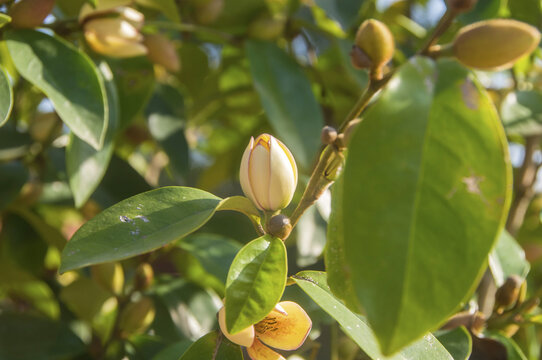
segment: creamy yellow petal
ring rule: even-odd
[[[243,191],[246,196],[251,199],[254,204],[261,210],[263,210],[257,201],[255,197],[250,183],[249,174],[249,166],[250,162],[251,154],[254,144],[254,139],[255,138],[251,137],[250,141],[243,154],[241,162],[240,171],[239,176],[240,174],[240,183]]]
[[[231,341],[236,344],[247,347],[251,346],[255,340],[255,333],[254,328],[255,327],[251,326],[235,334],[230,334],[227,330],[225,318],[225,307],[222,307],[218,313],[218,320],[220,328],[223,334]]]
[[[285,358],[276,352],[266,346],[256,339],[255,338],[253,345],[247,348],[247,352],[252,360],[285,360]]]
[[[277,139],[271,136],[269,149],[270,157],[270,172],[271,172],[269,188],[269,204],[272,209],[280,209],[286,207],[290,202],[294,194],[296,183],[296,177],[287,154],[280,145]]]
[[[255,142],[249,161],[249,180],[252,188],[253,194],[257,202],[262,209],[271,209],[269,205],[269,190],[270,172],[269,151],[265,146]]]
[[[257,338],[267,345],[278,349],[287,350],[294,350],[298,348],[303,344],[311,329],[312,325],[311,319],[301,307],[297,303],[289,301],[279,302],[282,311],[274,310],[261,321],[254,325]]]
[[[290,151],[280,140],[276,139],[275,139],[280,146],[283,150],[287,156],[290,162],[292,169],[294,173],[294,180],[295,184],[297,184],[298,174],[296,163],[294,158],[291,152]]]

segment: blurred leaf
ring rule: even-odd
[[[507,360],[527,360],[527,358],[513,339],[507,337],[499,334],[491,334],[490,337],[500,342],[506,348]]]
[[[517,275],[524,279],[526,278],[530,268],[529,262],[525,259],[525,253],[523,249],[507,231],[503,230],[501,233],[493,250],[489,256],[489,266],[492,274],[497,286],[501,286],[505,282],[506,278],[512,275]]]
[[[30,305],[43,314],[52,319],[58,319],[60,312],[59,305],[51,289],[45,282],[41,281],[30,274],[6,261],[0,262],[0,292],[6,293],[10,297],[21,300]]]
[[[136,58],[116,59],[107,58],[107,61],[114,75],[114,80],[116,85],[120,110],[120,116],[119,129],[124,129],[132,123],[134,119],[145,107],[152,93],[154,85],[154,73],[152,64],[146,57],[134,57]]]
[[[44,318],[21,314],[5,312],[0,312],[0,359],[11,360],[25,360],[29,359],[44,360],[58,360],[74,358],[85,351],[85,346],[81,340],[63,323],[52,321]]]
[[[498,17],[498,14],[501,7],[502,0],[478,0],[475,5],[474,9],[459,15],[459,19],[462,23],[466,24]]]
[[[62,12],[66,17],[70,18],[77,18],[79,14],[81,7],[88,0],[55,0],[55,4]]]
[[[297,257],[296,262],[299,267],[306,267],[317,262],[323,251],[326,243],[326,223],[322,218],[315,207],[310,207],[300,219],[295,228],[296,232]]]
[[[152,358],[152,360],[179,360],[179,354],[182,354],[190,347],[191,343],[190,341],[181,341],[170,345],[161,351]]]
[[[384,352],[389,355],[435,329],[447,319],[473,291],[485,268],[488,254],[501,230],[510,201],[511,173],[506,140],[493,106],[485,92],[472,81],[468,70],[452,60],[433,61],[423,58],[414,58],[397,72],[380,95],[379,101],[368,110],[350,142],[344,173],[344,198],[342,202],[345,266],[351,273],[352,284]]]
[[[32,144],[32,140],[28,134],[20,132],[16,129],[14,125],[7,123],[6,125],[0,128],[0,160],[3,161],[7,160],[11,160],[22,157],[27,154],[29,146]]]
[[[471,334],[473,346],[472,347],[472,353],[468,360],[508,360],[507,351],[506,347],[500,342],[496,340],[486,337],[478,337],[473,334]]]
[[[510,11],[510,17],[520,21],[526,22],[538,28],[541,24],[541,18],[542,10],[540,1],[524,0],[514,0],[512,1],[508,1],[507,5]]]
[[[214,22],[213,26],[223,28],[233,34],[240,34],[245,32],[248,25],[259,13],[267,9],[266,0],[238,0],[234,1],[224,1],[224,7],[218,19]]]
[[[453,360],[451,356],[441,344],[437,341],[433,335],[428,334],[422,339],[402,350],[393,356],[387,357],[380,352],[377,341],[373,332],[366,322],[365,318],[350,311],[337,299],[332,295],[327,283],[327,277],[324,272],[312,271],[303,271],[292,277],[295,281],[319,306],[339,323],[345,333],[360,346],[360,347],[371,359],[408,360],[438,360],[442,359]]]
[[[28,179],[29,175],[27,168],[19,161],[14,161],[8,163],[0,164],[0,210],[4,209],[8,205],[17,198],[21,189]]]
[[[93,264],[119,260],[151,251],[180,238],[198,229],[212,216],[221,199],[211,194],[194,188],[180,187],[165,187],[134,196],[119,203],[103,211],[81,227],[67,244],[62,253],[61,273],[70,270]]]
[[[40,216],[31,210],[25,207],[13,207],[15,208],[10,208],[10,212],[15,214],[19,216],[25,220],[40,236],[45,242],[56,249],[60,250],[66,245],[66,240],[60,232],[55,228],[49,224]]]
[[[250,242],[240,250],[233,261],[228,273],[226,287],[226,324],[231,334],[236,333],[261,320],[270,313],[282,296],[286,282],[287,270],[286,249],[282,240],[269,235],[265,235]]]
[[[175,0],[136,0],[136,3],[143,6],[155,9],[161,11],[166,18],[175,22],[180,22],[179,10],[178,10],[176,5]]]
[[[8,75],[4,69],[4,68],[0,66],[0,127],[9,119],[13,105],[13,93],[10,81]]]
[[[66,149],[66,165],[70,187],[72,191],[76,208],[83,206],[98,186],[104,176],[112,156],[114,148],[114,138],[118,125],[118,99],[115,86],[112,78],[112,74],[106,63],[102,63],[99,67],[104,80],[107,99],[106,105],[108,117],[108,126],[102,149],[98,150],[95,149],[77,137],[71,134],[69,143]]]
[[[267,115],[268,120],[279,138],[289,147],[299,165],[307,170],[315,157],[320,144],[320,134],[323,123],[323,116],[322,111],[313,94],[310,82],[297,62],[273,43],[249,41],[246,46],[247,55],[249,60],[255,88],[259,95]]]
[[[105,105],[105,91],[103,83],[94,65],[87,56],[60,38],[47,35],[41,32],[30,30],[6,31],[5,36],[9,51],[17,69],[22,76],[44,92],[52,102],[58,114],[61,118],[77,136],[98,150],[102,147],[108,125],[107,115]]]
[[[524,135],[525,136],[542,134],[542,93],[534,89],[529,91],[522,91],[510,92],[504,99],[501,105],[501,116],[507,133]]]
[[[196,257],[206,271],[213,275],[225,285],[229,268],[232,263],[235,256],[241,248],[241,244],[238,242],[217,234],[199,233],[188,237],[179,242],[179,247],[189,252]]]
[[[188,349],[178,360],[200,360],[204,359],[237,360],[243,360],[241,349],[238,345],[232,343],[228,340],[220,333],[214,331],[202,337],[188,348]]]
[[[0,14],[0,28],[4,27],[6,25],[11,22],[11,17],[5,14],[1,13]]]
[[[450,331],[444,332],[436,336],[438,341],[441,343],[452,356],[454,360],[468,360],[472,350],[472,340],[470,335],[468,331],[463,327],[459,327]]]
[[[170,85],[160,83],[156,85],[155,91],[146,109],[146,115],[148,119],[148,127],[152,135],[159,143],[169,157],[170,164],[173,169],[180,174],[186,176],[189,170],[189,148],[184,133],[185,122],[184,103],[184,99],[177,89]]]
[[[346,30],[352,26],[356,20],[360,9],[363,5],[364,1],[356,0],[315,0],[316,5],[320,7],[333,19],[337,21],[342,25],[342,29]]]

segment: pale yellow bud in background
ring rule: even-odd
[[[121,294],[124,286],[124,272],[122,266],[118,263],[109,262],[111,263],[104,263],[95,265],[91,267],[91,274],[93,279],[105,289],[117,295]]]
[[[453,43],[453,55],[462,63],[468,67],[483,70],[502,70],[512,67],[516,61],[532,52],[538,46],[540,39],[540,32],[534,27],[519,21],[507,19],[493,19],[472,24],[461,29],[457,35]]]
[[[150,35],[145,35],[144,44],[147,48],[148,53],[147,54],[148,58],[154,63],[162,66],[166,69],[172,72],[178,72],[180,69],[180,60],[173,42],[166,37],[160,34],[148,34]]]
[[[136,28],[128,21],[118,16],[118,18],[100,18],[91,20],[85,23],[84,30],[84,35],[87,42],[92,49],[98,53],[108,56],[121,58],[145,55],[147,51],[146,47],[142,44],[143,37]]]
[[[120,316],[119,327],[124,333],[129,334],[141,333],[153,322],[155,315],[155,310],[153,302],[149,297],[143,297],[137,301],[128,304],[124,309]]]
[[[261,210],[275,211],[286,207],[290,202],[293,196],[297,183],[297,168],[293,156],[284,144],[272,136],[267,134],[262,134],[255,139],[251,138],[250,142],[243,155],[240,168],[240,182],[245,195],[252,200],[255,205]]]
[[[22,0],[12,5],[9,11],[9,15],[11,16],[11,26],[18,28],[34,28],[40,26],[44,20],[50,13],[53,9],[55,0]]]

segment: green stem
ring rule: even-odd
[[[429,54],[429,49],[434,45],[435,45],[440,36],[444,34],[444,33],[449,27],[452,23],[457,13],[447,9],[443,16],[441,18],[435,29],[418,54],[425,55]]]

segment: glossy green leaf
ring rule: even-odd
[[[246,47],[247,55],[250,62],[251,71],[254,81],[254,85],[263,105],[269,122],[276,134],[290,149],[299,165],[304,168],[309,168],[315,156],[320,145],[320,132],[323,125],[323,115],[320,107],[316,100],[312,91],[311,84],[298,63],[275,44],[267,42],[248,41]]]
[[[11,203],[18,195],[23,185],[27,182],[29,176],[28,169],[20,162],[16,161],[14,162],[0,164],[0,210],[1,210]]]
[[[220,333],[214,331],[202,337],[188,348],[188,349],[178,360],[200,360],[204,359],[215,360],[243,360],[243,357],[240,346],[232,343],[228,340]]]
[[[229,268],[232,263],[235,256],[241,248],[241,244],[238,242],[217,234],[203,233],[199,233],[184,239],[179,243],[179,247],[189,252],[196,257],[206,271],[213,275],[225,284]]]
[[[342,202],[345,264],[346,270],[351,276],[353,286],[385,354],[393,353],[440,326],[473,291],[485,268],[488,255],[501,230],[510,201],[511,173],[506,142],[501,125],[487,94],[474,83],[469,71],[452,60],[442,60],[436,63],[426,58],[415,58],[403,66],[389,82],[376,103],[369,109],[352,138],[345,166],[343,191],[345,195]]]
[[[311,271],[303,271],[292,277],[295,281],[319,306],[339,323],[346,334],[359,345],[362,350],[372,359],[405,360],[454,360],[451,356],[441,344],[436,339],[433,335],[427,334],[420,340],[390,357],[386,357],[380,352],[378,344],[374,334],[364,317],[354,313],[344,306],[342,302],[333,296],[327,284],[327,278],[325,272]]]
[[[102,147],[108,124],[108,118],[105,101],[105,89],[95,66],[85,54],[58,37],[47,35],[41,32],[30,30],[6,31],[5,36],[10,54],[19,73],[26,79],[45,93],[51,101],[58,114],[67,126],[80,138],[98,150]]]
[[[438,340],[447,350],[452,356],[454,360],[468,360],[470,355],[472,351],[472,340],[470,335],[468,331],[463,327],[459,327],[450,331],[443,332],[437,335],[436,336]]]
[[[489,256],[489,267],[497,285],[500,286],[505,282],[506,278],[512,275],[517,275],[524,279],[527,275],[530,269],[530,265],[525,256],[525,251],[507,231],[503,230],[493,250]]]
[[[230,333],[234,334],[263,319],[273,309],[280,299],[284,290],[287,272],[286,249],[282,240],[269,235],[265,235],[252,241],[244,246],[235,257],[228,273],[226,285],[226,324]]]
[[[79,138],[71,134],[69,143],[66,149],[66,167],[69,179],[70,187],[72,191],[76,207],[82,207],[98,186],[104,176],[113,154],[114,146],[114,138],[118,125],[118,100],[115,86],[114,85],[111,71],[105,62],[100,65],[101,73],[104,79],[107,98],[108,128],[102,149],[98,150],[95,149]]]
[[[27,359],[52,359],[56,360],[65,359],[74,359],[85,351],[85,345],[72,331],[66,324],[59,322],[52,321],[46,318],[33,316],[26,314],[3,312],[0,315],[0,359],[18,360]]]
[[[542,134],[542,93],[534,89],[529,91],[522,91],[510,92],[504,99],[501,105],[501,117],[507,132],[512,134],[533,135]]]
[[[185,187],[164,187],[131,197],[103,211],[81,227],[67,244],[62,253],[60,272],[66,271],[93,264],[119,260],[144,253],[153,250],[182,237],[196,230],[210,218],[218,205],[220,198],[206,192],[197,189]]]
[[[0,127],[9,119],[13,105],[13,93],[9,78],[4,68],[0,66]]]

